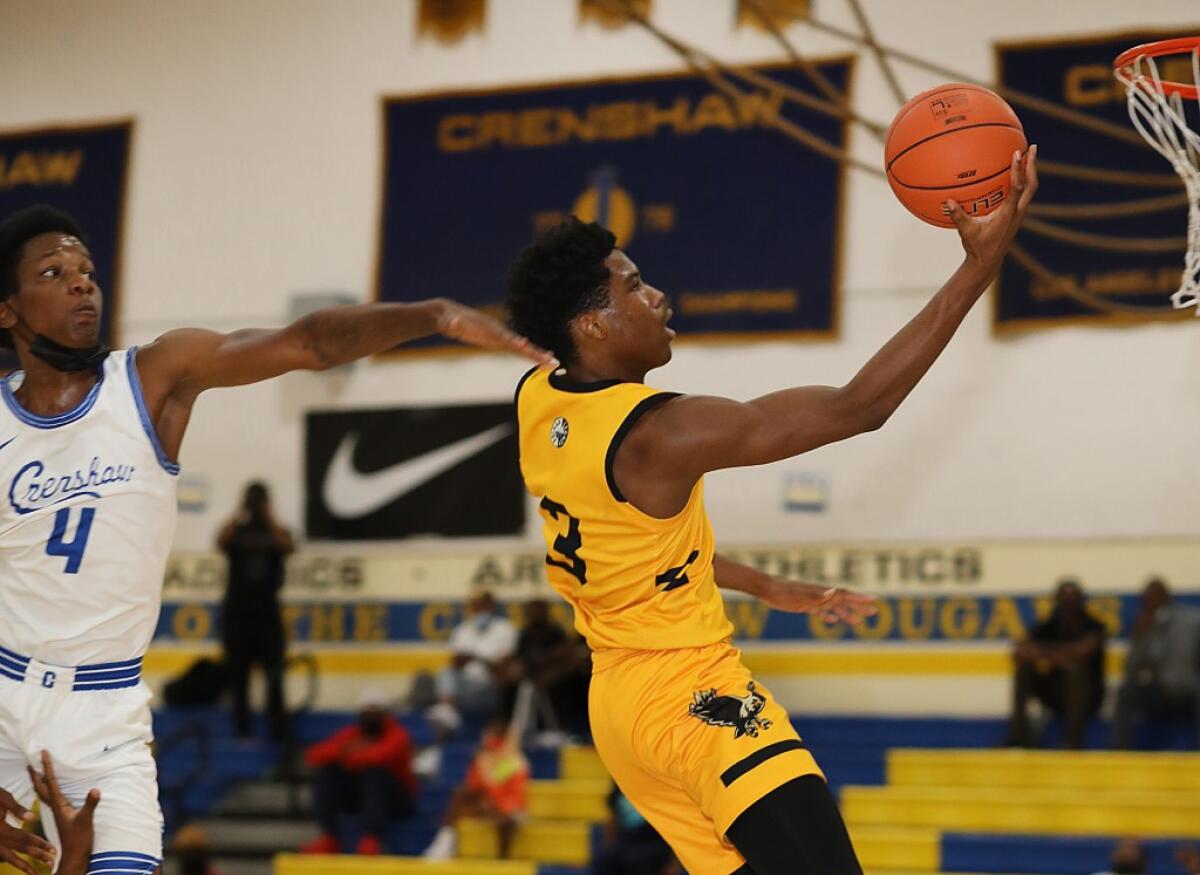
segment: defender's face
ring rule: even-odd
[[[648,370],[664,365],[671,360],[671,341],[676,334],[667,324],[673,313],[666,295],[645,281],[634,263],[620,250],[614,250],[605,261],[610,273],[609,293],[611,303],[604,313],[609,332],[609,342],[615,344],[622,360],[636,363]]]
[[[65,346],[82,348],[96,345],[99,341],[102,294],[95,278],[95,266],[90,253],[78,238],[59,232],[50,232],[33,238],[24,245],[17,270],[18,290],[0,309],[0,325],[12,329],[20,321],[34,334],[41,334]]]

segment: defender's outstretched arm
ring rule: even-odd
[[[225,334],[199,329],[182,329],[169,332],[142,349],[138,356],[144,382],[168,382],[173,391],[197,394],[207,389],[253,383],[298,370],[324,370],[390,349],[402,343],[438,333],[474,346],[514,352],[542,364],[553,363],[553,357],[487,315],[443,298],[411,304],[388,303],[357,305],[316,311],[279,330],[246,329]]]
[[[481,348],[514,352],[540,364],[557,366],[555,358],[486,314],[443,298],[413,304],[379,303],[318,310],[279,330],[248,329],[225,334],[199,329],[182,329],[169,332],[138,351],[136,365],[148,411],[167,457],[176,458],[197,396],[208,389],[257,383],[295,370],[324,370],[390,349],[399,344],[436,333]]]
[[[632,458],[644,460],[647,470],[666,472],[688,485],[711,470],[770,463],[881,427],[931,367],[974,304],[994,278],[1037,188],[1036,147],[1013,156],[1011,197],[1000,209],[980,219],[968,218],[956,203],[949,207],[966,252],[963,263],[923,309],[869,360],[850,382],[841,387],[808,386],[776,392],[745,403],[716,397],[684,396],[653,410],[625,441]]]

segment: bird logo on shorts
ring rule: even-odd
[[[744,736],[757,737],[760,729],[764,730],[769,729],[772,724],[772,720],[756,717],[766,705],[766,698],[756,691],[754,681],[749,681],[748,686],[748,695],[744,697],[726,696],[718,696],[715,689],[695,692],[692,704],[689,707],[689,714],[698,718],[711,725],[734,727],[734,739]]]

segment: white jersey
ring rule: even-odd
[[[135,368],[135,349],[112,352],[103,362],[102,377],[76,409],[53,417],[38,417],[24,410],[13,395],[23,375],[17,371],[0,386],[0,648],[47,663],[64,666],[112,663],[141,658],[153,637],[160,610],[163,573],[175,530],[177,465],[164,454],[146,409]]]

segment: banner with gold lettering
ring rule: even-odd
[[[509,263],[536,233],[572,215],[605,223],[651,282],[672,296],[680,336],[830,336],[836,335],[843,196],[842,167],[799,146],[771,127],[782,115],[840,146],[847,141],[844,121],[790,105],[777,93],[754,92],[732,102],[697,75],[670,75],[384,100],[385,170],[376,298],[402,302],[441,294],[499,312]],[[849,89],[853,61],[844,58],[820,63],[821,71],[840,89]],[[795,89],[814,90],[803,73],[783,65],[763,69]]]
[[[1070,296],[1076,290],[1113,303],[1169,309],[1168,296],[1179,287],[1187,228],[1187,216],[1182,184],[1167,161],[1142,141],[1130,122],[1124,88],[1113,78],[1112,60],[1131,46],[1184,33],[1132,32],[1121,34],[997,45],[998,81],[1005,86],[1103,120],[1128,131],[1131,140],[1119,139],[1028,107],[1016,106],[1030,143],[1038,143],[1041,162],[1075,165],[1084,176],[1044,172],[1035,205],[1066,208],[1034,216],[1067,231],[1050,236],[1024,228],[1017,239],[1031,255],[1057,277],[1053,280],[1035,274],[1010,257],[1004,265],[994,295],[993,326],[997,331],[1079,323],[1095,324],[1137,321],[1143,317],[1127,313],[1110,313]],[[1136,204],[1172,196],[1176,199],[1164,208],[1141,210]],[[1095,171],[1102,171],[1108,179],[1097,179]],[[1190,62],[1187,69],[1185,81],[1191,81]],[[1106,181],[1115,177],[1125,184]]]
[[[1163,539],[1136,541],[1031,541],[1025,542],[808,545],[789,547],[723,547],[722,553],[772,575],[867,591],[881,598],[879,614],[862,627],[823,623],[808,616],[772,611],[756,600],[725,592],[726,609],[739,640],[992,641],[1021,637],[1051,606],[1054,584],[1066,576],[1082,582],[1092,611],[1106,623],[1114,637],[1126,637],[1138,610],[1141,589],[1152,576],[1165,580],[1183,603],[1200,603],[1200,544],[1194,539]],[[560,621],[570,624],[570,608],[548,587],[542,550],[439,554],[302,550],[289,559],[283,595],[285,619],[292,640],[331,643],[366,642],[427,643],[442,641],[461,617],[464,603],[473,591],[488,589],[515,614],[529,598],[547,598]],[[157,635],[162,643],[219,638],[220,602],[225,587],[226,561],[219,554],[173,555],[167,566],[163,591],[164,608]]]
[[[101,334],[106,343],[113,344],[120,281],[121,245],[133,122],[122,121],[84,126],[68,126],[0,133],[0,217],[33,204],[47,204],[70,212],[84,228],[97,270],[97,278],[105,297]]]

